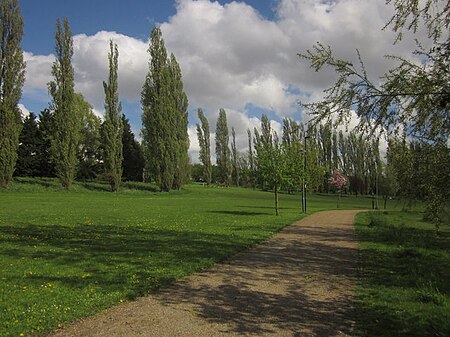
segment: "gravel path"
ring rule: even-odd
[[[155,336],[159,337],[190,336],[350,336],[354,325],[352,304],[356,273],[357,245],[352,224],[357,211],[327,211],[314,214],[286,228],[271,239],[252,249],[236,256],[233,260],[187,278],[170,287],[132,302],[123,303],[93,317],[78,322],[51,335],[55,337],[78,336],[122,336]]]

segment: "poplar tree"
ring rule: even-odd
[[[142,121],[143,125],[142,133],[146,162],[146,172],[153,178],[162,191],[169,191],[173,188],[180,188],[181,184],[184,179],[183,175],[187,170],[189,141],[187,131],[188,124],[187,107],[188,103],[186,95],[183,90],[180,68],[173,54],[169,60],[160,28],[156,27],[152,32],[148,51],[150,55],[149,69],[141,95],[141,103],[143,111]]]
[[[80,133],[80,119],[74,106],[74,71],[71,62],[73,54],[73,42],[68,20],[69,19],[65,18],[62,26],[59,18],[56,23],[55,45],[56,59],[52,66],[52,74],[55,80],[48,83],[49,92],[52,97],[51,107],[54,112],[55,132],[52,139],[52,155],[57,175],[64,189],[69,189],[75,177],[77,164],[77,148],[79,143]]]
[[[225,184],[225,186],[230,186],[231,180],[231,172],[232,168],[231,164],[229,144],[229,132],[227,122],[226,113],[224,109],[220,109],[219,113],[219,117],[217,121],[216,128],[216,162],[219,170],[219,182]]]
[[[173,102],[173,110],[175,127],[173,131],[175,131],[176,159],[175,173],[173,185],[173,188],[180,189],[183,182],[188,180],[188,171],[189,157],[188,153],[189,147],[188,122],[188,114],[187,110],[188,106],[188,101],[186,93],[184,92],[182,78],[181,70],[173,52],[170,56],[169,62],[171,90],[170,94],[171,94]]]
[[[17,0],[1,0],[0,5],[0,33],[1,37],[0,46],[0,187],[6,187],[11,181],[15,168],[18,155],[19,139],[22,127],[21,114],[17,106],[22,94],[22,89],[25,78],[25,63],[23,60],[23,53],[20,45],[23,34],[23,19],[21,15],[19,5]]]
[[[110,51],[108,55],[109,65],[109,76],[108,83],[103,82],[105,94],[105,121],[103,130],[105,142],[104,157],[105,169],[110,179],[111,189],[114,193],[120,186],[123,170],[122,166],[123,158],[123,147],[122,140],[123,134],[122,107],[119,101],[118,88],[118,58],[119,54],[117,45],[111,39],[110,44]]]
[[[236,135],[234,127],[232,127],[232,135],[231,150],[231,154],[233,175],[235,182],[234,182],[236,186],[239,186],[239,181],[240,177],[239,173],[238,152],[236,145]]]
[[[199,159],[203,165],[203,180],[209,185],[211,184],[212,176],[212,171],[210,141],[210,132],[209,123],[203,112],[203,110],[199,108],[198,111],[198,117],[201,124],[196,124],[199,147],[200,145]]]

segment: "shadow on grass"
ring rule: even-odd
[[[243,211],[221,211],[217,210],[215,211],[210,211],[210,213],[219,214],[231,215],[246,216],[252,216],[265,215],[272,214],[270,213],[257,212]]]
[[[437,237],[433,225],[418,221],[420,214],[415,221],[419,224],[414,227],[407,222],[414,218],[410,216],[405,220],[392,215],[379,215],[374,216],[369,214],[366,220],[358,223],[357,228],[359,239],[364,242],[360,257],[362,284],[360,288],[361,294],[361,300],[358,305],[358,329],[362,336],[415,336],[419,337],[436,336],[450,336],[450,237],[448,232],[443,232]]]
[[[45,260],[53,266],[54,275],[42,275],[38,273],[29,278],[29,282],[35,282],[37,286],[44,281],[51,282],[57,281],[74,288],[83,287],[93,283],[110,291],[128,289],[129,298],[133,298],[174,280],[190,272],[209,266],[214,262],[221,261],[234,252],[244,249],[252,242],[236,236],[206,233],[191,231],[151,230],[139,228],[89,224],[90,225],[65,226],[57,225],[45,226],[31,224],[24,226],[0,226],[0,250],[0,255],[5,255],[18,260],[22,258],[39,261]],[[58,266],[74,270],[75,276],[58,275]],[[84,278],[79,276],[86,272],[91,276]],[[136,279],[130,283],[130,277]],[[13,246],[20,248],[5,248]],[[16,275],[18,279],[23,275]]]

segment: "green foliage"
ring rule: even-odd
[[[135,138],[134,134],[131,129],[128,119],[122,114],[123,132],[123,136],[122,140],[123,148],[123,176],[125,180],[134,181],[142,181],[143,175],[143,170],[145,166],[145,161],[143,155],[141,146]]]
[[[17,105],[21,97],[23,84],[25,79],[25,63],[23,60],[23,53],[20,46],[23,34],[23,19],[21,15],[19,5],[17,0],[1,0],[0,5],[0,34],[1,38],[0,43],[0,188],[8,186],[12,178],[16,166],[17,156],[17,152],[19,145],[19,138],[22,128],[21,115]]]
[[[357,304],[357,325],[358,335],[365,336],[409,337],[448,336],[450,332],[450,270],[450,228],[446,225],[437,237],[433,224],[421,221],[422,214],[415,212],[403,213],[372,212],[358,215],[356,228],[361,250],[360,257],[361,279],[359,287],[359,300]]]
[[[231,149],[231,153],[232,173],[232,178],[234,181],[234,185],[239,187],[240,175],[239,154],[236,145],[236,135],[234,127],[232,127],[232,134]]]
[[[39,176],[46,177],[56,177],[54,164],[52,160],[51,149],[51,140],[53,136],[54,132],[54,114],[48,109],[44,109],[39,115],[39,121],[38,125],[40,133],[42,137],[42,148],[40,152],[41,156],[40,165],[40,172]]]
[[[150,55],[149,71],[146,78],[141,95],[141,103],[143,111],[142,119],[143,125],[142,133],[147,172],[156,182],[162,191],[168,191],[173,188],[179,189],[186,178],[183,174],[188,166],[188,153],[189,141],[187,131],[188,122],[187,107],[188,103],[186,95],[183,90],[180,68],[173,54],[168,61],[167,53],[161,31],[157,26],[152,32],[148,51]]]
[[[123,150],[123,145],[122,141],[123,135],[123,123],[121,111],[122,107],[119,101],[118,88],[118,60],[119,54],[117,45],[111,39],[110,44],[110,51],[108,55],[109,67],[109,76],[108,83],[103,82],[105,94],[105,120],[103,128],[104,148],[104,152],[103,161],[104,159],[106,173],[110,179],[111,189],[115,193],[120,186],[122,178]]]
[[[54,134],[52,138],[52,153],[57,175],[62,185],[65,189],[69,189],[75,177],[77,165],[77,150],[80,138],[80,126],[81,120],[74,105],[74,71],[71,63],[71,59],[73,54],[73,42],[68,20],[65,18],[62,26],[59,18],[56,23],[55,45],[56,59],[52,66],[52,74],[55,80],[48,83],[49,91],[52,97],[52,102],[51,107],[54,112]]]
[[[216,126],[216,134],[215,136],[216,146],[215,150],[216,154],[216,161],[219,171],[219,183],[223,184],[226,186],[230,186],[231,184],[232,166],[231,161],[231,152],[229,146],[229,129],[228,129],[226,113],[224,109],[220,109],[218,118]]]
[[[77,178],[80,179],[94,179],[100,171],[100,156],[101,148],[100,144],[101,140],[100,134],[101,122],[100,118],[94,114],[92,106],[87,102],[86,102],[81,94],[75,92],[74,96],[74,100],[73,104],[76,115],[80,118],[81,127],[79,137],[79,144],[77,148],[78,167]]]
[[[203,165],[203,181],[210,185],[211,185],[212,177],[211,149],[210,140],[210,134],[209,123],[202,110],[199,107],[198,112],[198,117],[201,124],[196,125],[198,141],[200,146],[199,159]]]
[[[18,153],[17,168],[14,175],[21,176],[39,176],[40,174],[41,154],[43,137],[42,136],[36,120],[36,116],[31,112],[30,115],[25,118],[19,140],[20,143]]]
[[[416,34],[418,26],[425,25],[428,31],[428,43],[432,46],[429,50],[424,50],[421,43],[417,41],[417,49],[412,53],[419,54],[424,62],[418,64],[415,60],[394,56],[388,56],[399,64],[381,76],[381,81],[369,77],[358,50],[357,55],[359,67],[348,61],[336,58],[329,46],[318,43],[310,50],[299,56],[309,61],[312,68],[318,71],[327,66],[332,68],[339,77],[331,87],[325,90],[325,99],[320,102],[303,105],[315,115],[314,121],[326,120],[335,124],[348,123],[354,110],[359,118],[358,129],[374,133],[380,127],[388,133],[396,133],[405,130],[412,136],[434,141],[446,141],[450,133],[450,125],[447,120],[450,101],[450,74],[448,70],[450,65],[450,36],[448,35],[450,8],[447,0],[429,0],[425,1],[407,0],[389,0],[388,4],[393,2],[396,12],[386,26],[392,25],[394,31],[399,32],[398,39],[402,37],[404,27]]]

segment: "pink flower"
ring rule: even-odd
[[[340,173],[341,172],[337,169],[336,169],[332,172],[331,176],[328,181],[329,183],[330,184],[337,187],[339,191],[342,191],[343,187],[344,188],[348,181],[346,177]]]

